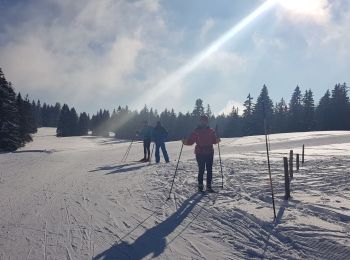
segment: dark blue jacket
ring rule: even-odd
[[[139,133],[139,136],[143,139],[141,140],[146,140],[151,139],[153,134],[153,130],[151,126],[146,126],[144,127],[143,127]]]
[[[154,142],[158,143],[162,143],[165,142],[168,136],[168,133],[166,129],[162,126],[156,126],[153,130],[153,138]]]

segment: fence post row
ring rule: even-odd
[[[305,150],[305,146],[303,143],[302,150],[302,165],[304,165],[304,160]]]
[[[293,150],[290,150],[289,165],[289,169],[290,179],[293,179]]]
[[[285,195],[284,199],[287,200],[290,198],[290,181],[289,177],[288,162],[288,158],[286,157],[283,158],[284,164],[284,168],[285,184]]]
[[[298,172],[300,167],[299,154],[296,154],[296,169]]]
[[[290,150],[289,158],[289,162],[287,157],[283,157],[284,168],[285,186],[285,194],[284,199],[287,200],[290,198],[290,183],[293,178],[293,150]],[[299,171],[300,167],[300,155],[298,154],[296,154],[296,170]],[[302,151],[302,164],[304,164],[304,157],[305,151],[305,147],[303,144]]]

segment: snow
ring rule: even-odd
[[[217,156],[215,157],[214,184],[219,193],[206,195],[196,194],[196,176],[197,168],[193,153],[193,147],[184,147],[171,199],[166,201],[181,145],[177,142],[167,142],[171,163],[143,164],[135,161],[142,157],[142,143],[133,144],[127,163],[120,162],[129,144],[127,141],[87,136],[60,138],[54,137],[55,129],[43,128],[34,137],[34,141],[17,152],[0,154],[0,259],[149,259],[153,257],[159,259],[350,259],[350,131],[277,134],[270,136],[272,173],[275,195],[277,219],[273,220],[271,193],[267,171],[264,136],[223,139],[221,145],[225,184],[222,190]],[[300,152],[305,143],[306,162],[294,176],[291,185],[291,197],[289,201],[284,200],[284,188],[283,159],[292,148],[295,154]]]

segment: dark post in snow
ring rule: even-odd
[[[290,150],[289,165],[289,169],[290,179],[293,179],[293,150]]]
[[[305,150],[305,146],[303,143],[302,150],[302,165],[304,165],[304,158]]]
[[[284,168],[285,184],[285,194],[284,199],[287,200],[290,198],[290,183],[288,167],[288,158],[286,157],[283,158],[284,164]]]
[[[274,196],[273,184],[272,179],[271,172],[270,157],[269,153],[268,136],[269,135],[267,129],[267,123],[265,109],[264,102],[263,104],[264,118],[264,122],[265,138],[266,150],[268,166],[269,177],[271,190],[272,199],[274,218],[275,221],[276,217],[276,212]]]
[[[296,170],[299,171],[300,165],[300,163],[299,154],[296,154]]]

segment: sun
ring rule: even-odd
[[[280,0],[279,3],[281,6],[292,13],[299,15],[319,16],[323,16],[328,4],[327,0]]]

